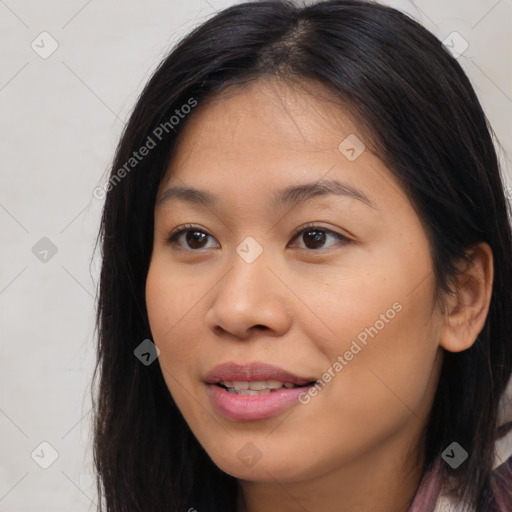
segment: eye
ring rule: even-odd
[[[340,234],[314,224],[310,224],[305,227],[303,226],[295,230],[292,241],[299,237],[302,233],[302,239],[306,247],[300,247],[298,248],[315,250],[322,249],[326,241],[329,236],[340,241],[344,244],[351,243],[348,238]],[[201,228],[190,224],[187,224],[174,231],[168,238],[168,242],[174,245],[181,246],[180,240],[185,234],[185,241],[188,249],[195,250],[208,248],[207,243],[208,239],[211,235]]]
[[[293,240],[302,235],[301,240],[305,242],[306,247],[300,247],[298,248],[316,250],[326,248],[321,246],[325,243],[328,236],[335,238],[343,243],[343,245],[350,243],[350,241],[347,237],[317,225],[311,224],[305,227],[301,227],[296,230]]]
[[[207,237],[210,236],[207,232],[200,228],[189,224],[183,226],[176,231],[173,232],[168,238],[168,242],[174,245],[181,245],[177,243],[182,236],[186,234],[185,239],[189,249],[198,249],[210,248],[206,246]]]

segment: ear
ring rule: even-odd
[[[440,346],[451,352],[458,352],[468,349],[473,345],[483,328],[488,312],[492,293],[494,272],[492,251],[488,243],[482,242],[473,247],[468,251],[472,259],[458,278],[458,288],[454,295],[448,295],[447,306],[444,313],[444,323],[440,335]]]

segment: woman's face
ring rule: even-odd
[[[305,481],[333,472],[392,463],[398,457],[406,461],[411,447],[418,445],[438,379],[441,318],[433,309],[434,280],[428,241],[417,214],[389,170],[364,145],[365,137],[334,104],[320,99],[321,88],[311,85],[312,94],[271,81],[258,81],[197,107],[185,126],[175,155],[157,196],[153,252],[146,284],[146,298],[152,336],[160,351],[159,362],[170,393],[200,444],[222,470],[243,480],[291,482]],[[169,191],[174,187],[200,189],[210,200],[189,192]],[[168,241],[171,234],[187,224],[188,230]],[[317,380],[316,387],[306,385]]]

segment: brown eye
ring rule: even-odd
[[[208,236],[206,233],[196,230],[189,230],[185,232],[185,239],[187,243],[191,248],[195,249],[200,248],[204,248],[205,243]]]
[[[309,226],[298,232],[294,239],[297,238],[304,242],[305,247],[300,247],[302,248],[314,250],[323,249],[327,239],[330,236],[337,239],[345,243],[349,243],[351,241],[342,235],[318,226]]]
[[[316,229],[309,229],[304,232],[302,239],[304,240],[306,246],[311,249],[316,249],[320,247],[325,243],[326,237],[325,231]]]
[[[203,230],[189,225],[175,232],[168,238],[168,242],[186,249],[197,250],[208,248],[207,245],[208,239],[211,235]],[[179,241],[184,235],[185,245]]]
[[[292,240],[298,239],[302,241],[304,246],[298,248],[316,251],[330,247],[324,246],[329,237],[345,244],[350,243],[349,239],[340,234],[324,228],[320,226],[308,226],[297,231]],[[208,238],[212,236],[202,229],[191,225],[186,225],[168,237],[168,242],[183,249],[197,251],[204,249],[213,248],[207,246]]]

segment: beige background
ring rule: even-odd
[[[225,0],[149,1],[71,0],[0,0],[0,40],[3,52],[0,80],[1,121],[0,254],[0,512],[83,512],[94,509],[95,495],[90,446],[90,382],[94,359],[94,297],[98,280],[99,258],[91,260],[102,204],[91,193],[103,180],[124,123],[143,85],[170,45],[213,12],[236,2]],[[512,0],[442,1],[417,1],[389,2],[413,15],[443,40],[455,30],[470,44],[460,59],[509,158],[502,153],[507,185],[512,186],[510,170],[512,99]],[[46,236],[58,252],[43,262],[33,253],[32,247]],[[47,31],[59,47],[45,60],[31,46],[32,42],[39,52],[51,50],[51,37],[38,35]],[[37,465],[51,462],[54,449],[59,456],[47,470]]]

